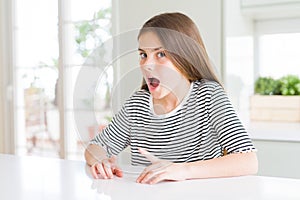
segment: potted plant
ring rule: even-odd
[[[288,75],[282,77],[278,79],[274,79],[270,77],[260,77],[255,81],[254,90],[254,95],[251,96],[250,103],[250,116],[251,120],[274,121],[279,121],[300,122],[300,80],[298,76],[294,75]]]

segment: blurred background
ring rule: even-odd
[[[300,155],[300,99],[285,100],[268,110],[281,110],[273,114],[262,112],[263,108],[259,107],[259,113],[251,113],[254,107],[251,103],[251,98],[271,87],[268,82],[256,83],[259,78],[269,78],[279,80],[281,89],[289,92],[276,95],[299,97],[300,91],[300,55],[300,0],[205,0],[175,1],[168,0],[162,1],[111,0],[0,0],[0,149],[0,153],[61,158],[73,160],[83,160],[83,152],[88,141],[105,127],[114,113],[131,93],[140,87],[141,77],[136,69],[138,65],[137,49],[130,49],[116,59],[111,55],[117,55],[124,46],[133,46],[128,43],[136,40],[136,34],[128,40],[118,36],[136,30],[148,19],[157,13],[180,11],[191,17],[199,28],[211,59],[237,112],[259,150],[260,170],[258,174],[300,178],[300,160],[293,155]],[[85,89],[89,95],[81,95],[79,108],[74,108],[74,92],[77,79],[81,69],[96,48],[115,38],[119,39],[113,41],[113,48],[106,48],[97,55],[108,58],[103,75],[97,82]],[[296,105],[289,111],[282,111],[282,105]],[[74,118],[75,112],[81,116],[79,125]],[[96,121],[88,120],[91,113],[95,116]],[[273,89],[266,94],[269,96],[274,94]],[[266,100],[268,104],[274,100]],[[279,119],[271,116],[278,115]],[[118,92],[112,90],[117,87]]]

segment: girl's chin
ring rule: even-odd
[[[157,91],[159,87],[159,86],[154,87],[149,84],[148,87],[148,88],[151,93]]]
[[[159,98],[160,94],[159,86],[155,87],[154,87],[150,85],[148,85],[149,92],[151,93],[153,97]]]

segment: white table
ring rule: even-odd
[[[54,200],[67,199],[74,200],[78,199],[91,200],[118,200],[120,199],[125,200],[130,199],[134,200],[159,199],[178,199],[182,200],[203,199],[225,199],[254,200],[265,199],[272,200],[277,199],[279,200],[300,199],[300,180],[296,179],[290,179],[266,177],[254,176],[249,176],[229,178],[209,179],[184,181],[180,182],[165,182],[154,185],[146,185],[134,183],[138,173],[134,173],[135,169],[124,166],[125,172],[123,178],[115,178],[111,180],[93,180],[90,175],[87,167],[84,162],[32,157],[20,157],[0,154],[0,200],[17,200],[21,199],[36,200],[48,199]]]

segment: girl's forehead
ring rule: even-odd
[[[146,32],[142,34],[141,34],[138,40],[139,45],[139,49],[152,49],[161,48],[162,46],[162,45],[159,39],[155,33],[151,32]]]

